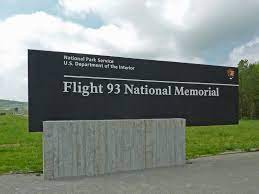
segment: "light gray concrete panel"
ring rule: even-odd
[[[44,178],[48,179],[52,179],[55,178],[54,175],[54,158],[53,154],[55,154],[51,151],[53,151],[53,130],[49,128],[44,123],[43,128],[44,126],[43,143],[44,141],[43,148],[43,164]]]
[[[44,169],[44,175],[45,179],[53,179],[61,177],[80,176],[92,176],[116,172],[175,165],[185,163],[185,119],[134,119],[132,120],[96,120],[74,121],[47,121],[43,123],[44,131],[43,139]]]

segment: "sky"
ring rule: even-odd
[[[6,99],[22,101],[28,101],[27,54],[27,49],[34,49],[117,56],[148,59],[174,61],[214,65],[235,66],[242,59],[247,59],[251,62],[259,61],[259,0],[215,0],[211,1],[205,0],[79,0],[46,0],[42,1],[30,0],[0,0],[0,99]]]

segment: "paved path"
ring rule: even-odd
[[[42,176],[28,175],[8,175],[0,176],[0,193],[74,193],[85,193],[94,194],[109,193],[114,194],[119,193],[123,193],[127,194],[136,193],[142,194],[147,193],[154,193],[158,194],[163,193],[212,193],[217,194],[226,193],[230,194],[243,193],[247,193],[251,194],[255,193],[259,193],[259,152],[255,152],[253,153],[247,153],[209,157],[192,160],[192,164],[188,164],[182,167],[170,168],[149,169],[144,171],[127,173],[120,173],[112,175],[107,175],[98,177],[71,179],[52,181],[44,181]]]

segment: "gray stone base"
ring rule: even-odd
[[[43,165],[44,178],[49,180],[62,177],[81,176],[94,176],[109,173],[142,169],[149,168],[170,166],[177,165],[181,165],[185,163],[185,119],[172,118],[174,119],[160,119],[108,120],[95,120],[73,121],[47,121],[43,122],[43,149],[44,167]]]

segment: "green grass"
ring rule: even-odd
[[[248,151],[253,148],[259,148],[259,120],[241,120],[238,125],[214,126],[192,127],[188,127],[186,133],[186,148],[187,158],[194,158],[205,155],[213,155],[224,152],[229,151],[239,150],[244,151]]]
[[[8,116],[0,116],[0,173],[13,172],[20,172],[41,171],[42,169],[42,137],[41,133],[28,133],[28,118],[23,116],[6,115]]]
[[[27,127],[28,117],[9,115],[6,116],[0,116],[0,173],[18,172],[25,173],[29,172],[42,171],[42,133],[29,133]],[[252,148],[259,148],[259,120],[242,120],[239,125],[200,127],[188,127],[186,131],[186,143],[187,159],[194,158],[205,155],[214,155],[225,151],[242,150],[246,151]]]

